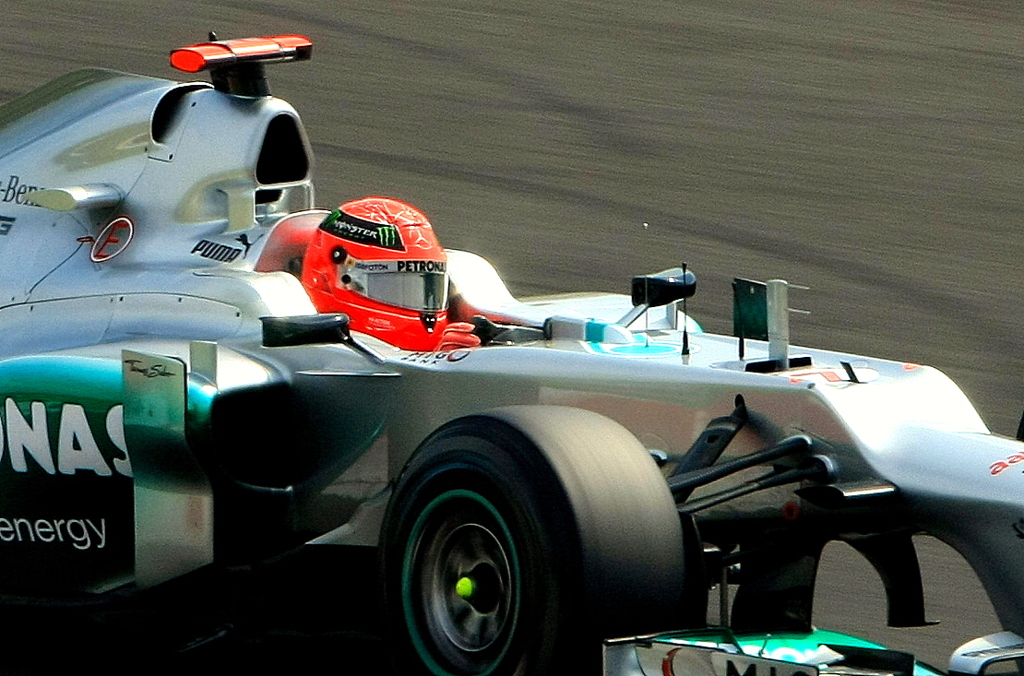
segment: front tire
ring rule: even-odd
[[[679,519],[669,491],[649,454],[628,431],[609,419],[587,411],[558,407],[512,407],[453,421],[426,440],[401,474],[386,516],[381,549],[382,581],[400,669],[437,676],[529,674],[548,674],[571,658],[575,666],[600,664],[600,638],[665,628],[679,613],[683,583],[683,545]]]

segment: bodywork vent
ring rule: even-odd
[[[263,185],[295,182],[305,180],[309,169],[309,160],[306,153],[304,141],[296,120],[290,115],[280,114],[270,121],[261,149],[256,170],[257,181]]]
[[[156,143],[166,143],[168,133],[178,114],[182,99],[188,94],[197,90],[209,88],[206,84],[195,83],[178,87],[171,90],[161,99],[154,111],[151,122],[151,136]]]

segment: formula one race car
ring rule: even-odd
[[[171,81],[100,70],[74,72],[0,107],[0,591],[5,602],[102,612],[108,603],[132,607],[214,576],[247,575],[262,562],[366,546],[379,550],[380,577],[396,660],[411,674],[553,674],[562,665],[599,667],[603,639],[606,674],[617,674],[926,673],[911,657],[811,626],[815,565],[827,541],[848,541],[878,568],[887,586],[891,625],[923,624],[922,584],[910,535],[929,532],[962,551],[986,586],[1006,631],[1024,635],[1023,551],[1009,530],[1020,516],[1024,443],[993,436],[957,386],[934,368],[789,346],[785,282],[736,282],[736,336],[706,335],[684,312],[696,278],[684,268],[636,277],[628,296],[601,294],[516,301],[487,262],[471,253],[448,251],[447,268],[409,269],[408,274],[448,274],[451,317],[471,325],[480,347],[402,350],[338,312],[318,312],[300,277],[306,248],[339,217],[314,205],[309,144],[295,110],[268,94],[263,65],[310,57],[311,43],[300,35],[204,43],[172,52],[172,65],[191,73],[210,70],[213,83]],[[967,673],[1024,655],[1021,637],[1006,632],[960,649],[952,668]],[[707,590],[716,584],[736,590],[726,627],[707,627]],[[408,243],[389,238],[387,245],[401,254]]]

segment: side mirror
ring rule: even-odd
[[[694,295],[696,288],[696,278],[694,274],[681,268],[674,268],[654,274],[634,277],[632,281],[631,292],[632,303],[634,307],[642,305],[649,307],[660,307]]]
[[[342,313],[324,313],[324,314],[293,316],[269,316],[260,318],[263,325],[263,345],[267,347],[278,347],[304,345],[322,343],[348,343],[351,339],[349,331],[349,317]]]
[[[673,268],[655,274],[633,277],[631,287],[631,299],[633,308],[616,323],[620,326],[628,327],[651,308],[658,307],[666,307],[677,301],[691,297],[696,291],[696,278],[693,273],[682,268]],[[677,328],[677,314],[674,307],[667,309],[667,326],[673,330]]]
[[[385,359],[353,338],[350,331],[348,314],[340,313],[323,313],[312,315],[286,316],[277,317],[273,316],[260,317],[262,324],[262,344],[266,347],[281,347],[320,344],[343,344],[358,352],[375,364],[385,364]]]

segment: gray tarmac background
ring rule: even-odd
[[[793,319],[793,342],[936,365],[959,382],[995,431],[1012,435],[1024,405],[1022,258],[1024,102],[1024,9],[1017,2],[985,0],[590,0],[443,0],[157,2],[150,0],[37,2],[0,0],[0,102],[74,68],[100,66],[174,78],[165,58],[170,48],[202,40],[211,28],[224,38],[298,31],[314,39],[313,62],[270,68],[272,90],[298,107],[314,145],[319,203],[326,205],[373,192],[406,198],[429,214],[446,247],[470,249],[492,260],[517,294],[589,290],[624,291],[630,275],[688,262],[701,281],[691,309],[711,331],[730,330],[729,279],[786,277],[811,289],[791,294],[792,304],[813,313]],[[816,622],[883,640],[943,667],[950,650],[963,640],[997,628],[991,609],[965,564],[941,544],[926,542],[922,555],[928,589],[928,615],[943,624],[923,630],[885,630],[881,586],[866,565],[838,548],[827,555]]]

